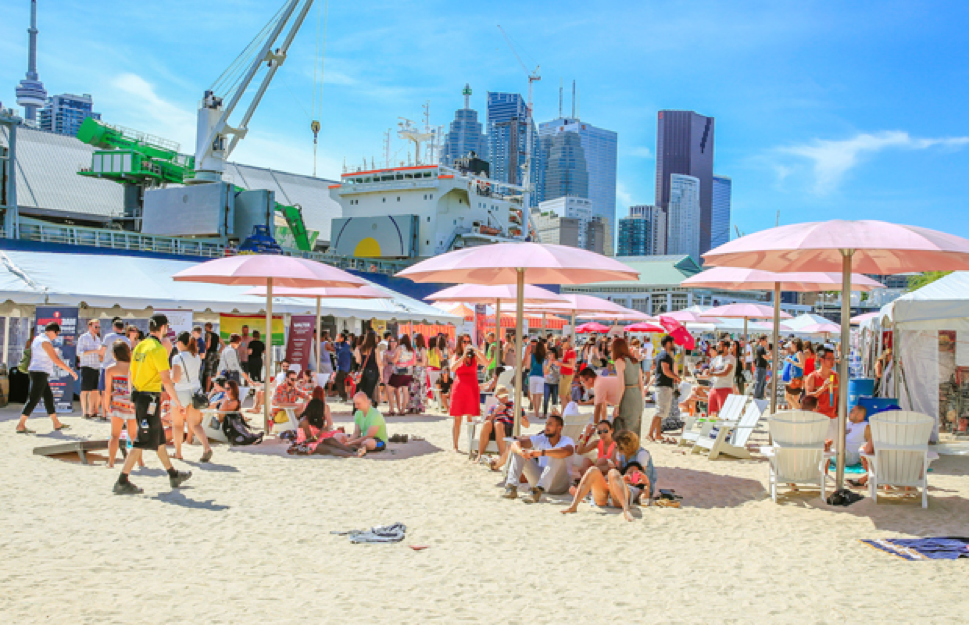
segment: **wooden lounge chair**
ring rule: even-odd
[[[719,430],[714,436],[712,432],[705,437],[698,438],[693,447],[691,453],[708,452],[708,459],[715,460],[722,454],[742,459],[747,459],[751,457],[746,445],[751,435],[756,428],[760,419],[767,407],[768,402],[764,400],[754,400],[747,403],[746,408],[738,420],[734,421],[719,421],[713,424]]]
[[[678,446],[695,445],[697,440],[708,437],[713,427],[722,421],[730,422],[738,420],[743,412],[749,397],[744,395],[731,394],[727,397],[718,419],[692,417],[686,417],[684,421],[684,428]]]
[[[938,453],[928,450],[928,443],[935,421],[929,416],[915,412],[905,411],[888,411],[872,415],[869,420],[874,451],[872,455],[862,454],[869,464],[868,481],[871,497],[877,503],[878,485],[889,485],[899,487],[919,487],[922,492],[922,507],[927,508],[927,474],[930,462],[938,457]]]
[[[776,504],[777,498],[777,488],[779,484],[805,484],[820,487],[822,501],[826,498],[826,469],[830,454],[826,454],[824,450],[829,418],[819,413],[804,411],[787,411],[776,413],[768,422],[773,445],[759,448],[761,452],[769,458],[769,486],[772,499]]]

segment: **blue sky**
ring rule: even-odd
[[[466,81],[474,88],[473,104],[482,114],[485,91],[527,91],[526,77],[495,26],[502,23],[528,65],[540,64],[543,79],[535,88],[537,122],[557,115],[559,80],[579,82],[581,118],[619,133],[618,215],[633,203],[653,202],[657,110],[688,109],[716,117],[716,170],[733,178],[733,221],[744,234],[773,225],[779,210],[781,224],[835,218],[876,218],[931,227],[969,236],[969,221],[952,218],[967,213],[969,150],[967,36],[969,3],[928,1],[789,2],[767,1],[487,2],[345,2],[330,0],[322,101],[320,175],[337,177],[344,160],[353,164],[382,154],[382,133],[402,116],[419,119],[423,103],[430,100],[433,124],[446,124],[461,104],[460,91]],[[39,72],[50,93],[90,92],[105,120],[180,141],[184,152],[193,152],[196,102],[275,11],[281,0],[126,2],[114,1],[40,0]],[[312,171],[312,135],[308,128],[313,104],[317,19],[315,8],[232,160],[304,173]],[[0,100],[8,107],[26,66],[27,0],[0,0]]]

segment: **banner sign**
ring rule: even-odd
[[[476,304],[474,307],[474,328],[472,334],[472,345],[477,346],[484,340],[486,320],[487,320],[487,306],[483,304]]]
[[[221,314],[220,318],[219,333],[224,343],[228,344],[230,336],[234,334],[242,335],[242,326],[248,326],[251,335],[254,330],[259,331],[261,336],[265,334],[265,316]],[[272,322],[272,346],[285,346],[285,329],[283,317],[274,315]],[[265,337],[262,337],[265,344]]]
[[[56,322],[62,327],[60,333],[53,343],[54,350],[62,360],[72,368],[76,368],[76,349],[79,311],[78,307],[45,307],[37,306],[36,311],[36,335],[42,334],[47,323]],[[53,374],[50,378],[49,383],[55,402],[55,407],[58,413],[69,413],[73,411],[74,380],[68,373],[55,366]]]
[[[313,336],[315,328],[316,317],[309,315],[292,315],[286,352],[286,356],[290,363],[299,365],[301,370],[305,370],[315,356],[313,349]],[[315,369],[315,362],[311,368]]]
[[[193,311],[181,309],[171,310],[155,309],[155,314],[163,314],[169,319],[169,330],[168,337],[174,345],[177,335],[183,332],[191,332],[193,325]]]

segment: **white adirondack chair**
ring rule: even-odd
[[[474,418],[466,424],[466,433],[468,441],[468,452],[469,456],[478,450],[480,441],[476,436],[477,427],[485,422],[484,416],[480,416]],[[497,399],[492,395],[488,395],[482,411],[482,415],[487,414],[488,410],[497,403]],[[497,443],[490,440],[485,449],[486,453],[498,453]]]
[[[776,504],[778,484],[803,484],[819,486],[822,500],[826,499],[826,466],[829,460],[824,450],[829,418],[819,413],[804,411],[787,411],[777,413],[768,422],[773,445],[768,447],[761,447],[760,451],[768,457],[770,464],[769,486],[772,499]]]
[[[713,425],[719,429],[715,436],[711,433],[706,436],[697,439],[690,453],[708,452],[708,459],[715,460],[722,454],[742,459],[747,459],[751,457],[746,445],[768,405],[767,400],[754,400],[747,404],[746,409],[737,421],[719,421]]]
[[[872,415],[869,420],[874,451],[871,455],[863,454],[869,465],[869,477],[868,482],[873,500],[877,503],[878,485],[890,485],[900,487],[919,487],[922,492],[922,507],[927,508],[927,474],[930,462],[938,457],[938,453],[929,451],[928,442],[935,422],[931,417],[916,412],[904,411],[888,411]]]
[[[202,427],[209,441],[216,441],[228,444],[229,442],[222,429],[218,419],[219,414],[227,414],[214,409],[205,409],[201,411],[203,416],[202,421]]]
[[[750,397],[743,395],[731,394],[727,398],[717,420],[709,419],[700,419],[696,417],[687,417],[684,421],[684,428],[678,446],[694,446],[699,438],[708,438],[713,427],[724,421],[729,422],[738,420],[743,412]]]

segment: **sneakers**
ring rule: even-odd
[[[189,479],[192,475],[191,471],[187,472],[178,471],[177,476],[170,476],[169,479],[171,488],[177,488],[183,483]]]
[[[542,495],[544,491],[541,487],[531,488],[530,495],[523,499],[524,503],[528,504],[539,503]]]
[[[505,486],[505,491],[502,498],[511,499],[516,499],[518,496],[517,487],[512,485]]]
[[[143,489],[139,488],[129,481],[124,483],[119,481],[114,484],[113,493],[117,495],[130,495],[143,493]]]

